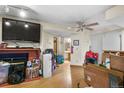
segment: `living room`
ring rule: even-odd
[[[0,77],[0,87],[7,88],[61,88],[124,88],[124,68],[123,70],[124,62],[123,64],[124,56],[124,30],[123,28],[124,24],[123,19],[124,11],[124,5],[0,5],[0,62]]]

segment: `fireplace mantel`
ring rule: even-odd
[[[0,53],[28,53],[28,60],[33,60],[35,58],[39,58],[40,54],[40,48],[0,48]]]

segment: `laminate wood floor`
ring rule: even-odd
[[[20,83],[21,84],[11,85],[3,86],[6,88],[77,88],[77,84],[80,80],[81,84],[80,83],[81,87],[87,87],[87,84],[84,82],[83,77],[83,69],[82,67],[78,67],[70,66],[70,64],[67,60],[64,64],[59,65],[53,74],[54,75],[50,78],[43,78],[41,77],[40,79],[32,81]]]

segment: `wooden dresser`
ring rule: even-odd
[[[109,75],[112,75],[119,78],[119,82],[118,83],[120,87],[123,87],[124,77],[124,73],[119,71],[110,69],[110,70],[103,67],[92,64],[88,64],[84,69],[84,74],[85,78],[84,78],[88,85],[90,85],[95,88],[110,88],[111,86],[110,87],[110,82]]]
[[[104,50],[102,56],[102,63],[105,63],[106,58],[109,58],[110,60],[110,69],[107,69],[101,66],[96,65],[94,64],[90,64],[86,65],[86,67],[84,69],[85,81],[90,85],[97,88],[106,88],[110,87],[110,84],[112,83],[110,83],[112,79],[110,79],[111,76],[115,78],[115,77],[118,78],[119,87],[124,87],[124,51],[116,51],[108,50]]]

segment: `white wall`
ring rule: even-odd
[[[79,46],[73,46],[74,47],[73,50],[73,54],[71,54],[71,65],[80,65],[81,66],[84,62],[86,50],[87,52],[89,50],[90,40],[89,35],[89,31],[85,31],[78,34],[74,35],[71,36],[72,45],[73,45],[73,40],[79,40]]]
[[[52,48],[52,50],[54,45],[53,44],[54,35],[48,33],[44,31],[42,31],[42,37],[41,35],[42,39],[41,38],[42,42],[40,45],[41,51],[43,51],[48,48]]]
[[[119,31],[111,31],[113,32],[104,33],[103,36],[103,50],[120,50],[120,36],[121,32]]]
[[[0,17],[0,43],[2,43],[2,17]]]
[[[102,54],[101,56],[102,52],[102,47],[103,49],[102,43],[103,39],[102,36],[103,38],[102,34],[94,34],[96,35],[91,35],[90,40],[91,38],[91,50],[94,52],[100,53],[99,54],[98,62],[100,63],[101,62],[101,58]]]
[[[101,63],[101,59],[103,50],[118,50],[116,51],[120,50],[120,34],[121,34],[123,33],[119,30],[115,31],[111,31],[99,33],[93,34],[91,34],[91,47],[92,51],[100,53],[99,54],[99,63]],[[123,36],[123,41],[122,39],[123,43],[123,50],[124,48],[124,33]]]
[[[41,23],[43,27],[44,31],[46,31],[52,34],[55,34],[52,32],[56,31],[61,32],[62,31],[63,32],[64,31],[69,32],[69,29],[68,31],[67,26],[56,24],[52,23],[42,22]]]
[[[122,49],[124,52],[124,31],[123,29],[121,34],[122,38]]]

